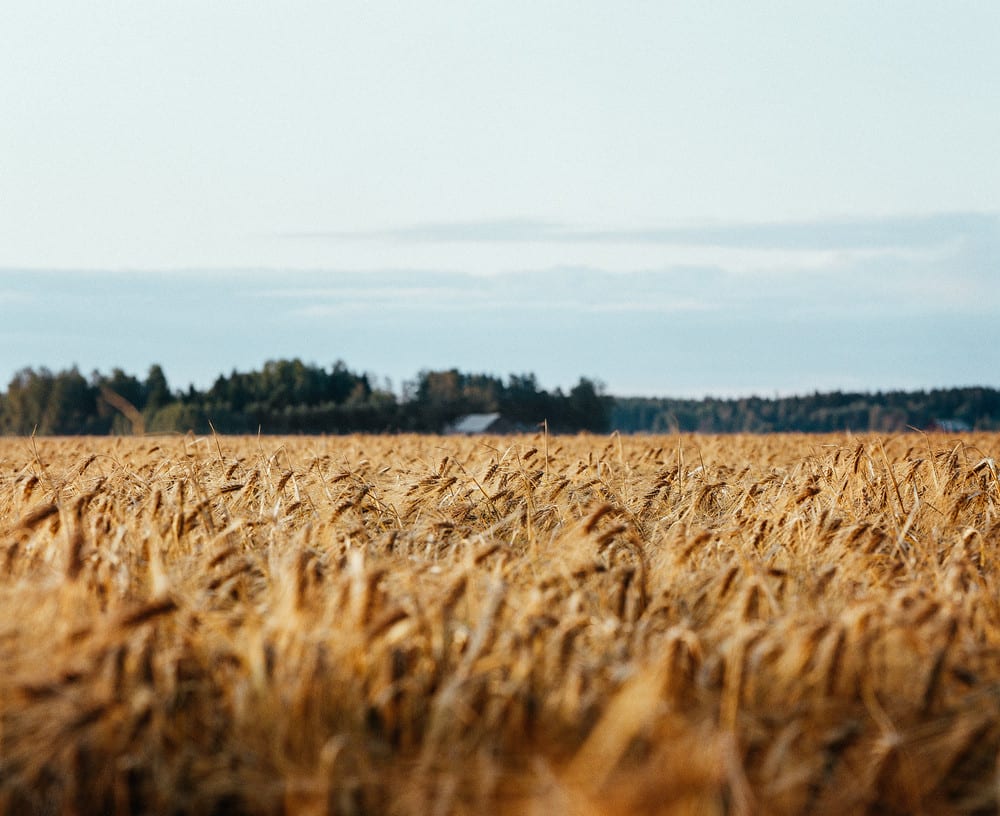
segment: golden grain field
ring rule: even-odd
[[[3,813],[414,814],[709,814],[996,813],[1000,799],[1000,480],[1000,436],[907,436],[891,437],[445,437],[0,439],[0,809]]]

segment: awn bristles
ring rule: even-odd
[[[899,437],[549,437],[547,430],[534,437],[487,440],[408,437],[79,439],[0,443],[0,790],[0,810],[7,812],[110,812],[460,814],[569,814],[988,812],[1000,806],[994,771],[1000,756],[1000,607],[992,600],[1000,580],[998,442],[992,435]]]

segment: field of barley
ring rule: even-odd
[[[996,813],[1000,802],[1000,479],[1000,436],[550,437],[173,438],[0,439],[0,812],[88,814],[556,814],[713,814]]]

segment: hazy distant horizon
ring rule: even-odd
[[[24,366],[63,368],[76,364],[84,373],[119,366],[139,376],[154,362],[162,365],[173,388],[206,387],[220,374],[258,368],[268,359],[297,357],[326,367],[341,358],[351,369],[390,379],[396,391],[422,369],[457,369],[499,375],[534,373],[546,388],[571,387],[581,375],[604,383],[609,393],[621,396],[770,396],[832,391],[908,390],[1000,384],[1000,288],[995,281],[1000,218],[978,215],[921,218],[922,230],[877,219],[867,226],[864,248],[777,248],[680,247],[688,262],[633,272],[573,266],[484,274],[426,269],[332,270],[0,271],[0,299],[5,319],[0,331],[0,383]],[[780,229],[767,226],[772,244]],[[909,246],[900,238],[915,232]]]

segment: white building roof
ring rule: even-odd
[[[463,433],[468,434],[483,433],[487,431],[491,425],[501,417],[500,413],[482,413],[480,414],[470,414],[460,417],[452,424],[450,429],[452,433]]]

